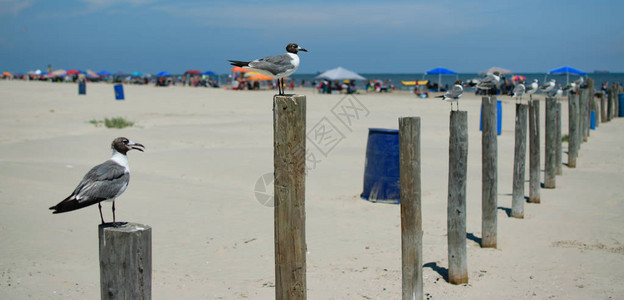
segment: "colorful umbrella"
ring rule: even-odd
[[[81,72],[77,70],[73,69],[71,69],[65,73],[68,75],[80,74]]]
[[[515,75],[512,77],[512,81],[519,82],[526,81],[527,78],[524,76],[519,75]]]
[[[171,76],[171,74],[170,73],[166,71],[164,71],[157,73],[156,76],[163,77]]]
[[[245,76],[248,81],[266,81],[273,80],[273,77],[272,77],[262,74],[255,72],[248,72]]]
[[[230,70],[233,72],[249,72],[250,70],[239,67],[234,67]]]
[[[184,75],[197,75],[202,74],[201,71],[197,71],[199,70],[191,69],[193,70],[189,70],[184,73]]]

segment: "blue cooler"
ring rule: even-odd
[[[497,135],[501,135],[502,129],[502,102],[499,100],[497,100]],[[480,115],[479,130],[482,131],[482,106],[481,108]]]
[[[122,83],[114,86],[115,98],[117,100],[124,100],[124,92]]]
[[[78,94],[81,95],[86,95],[86,82],[79,82],[78,85]]]
[[[400,203],[399,140],[399,130],[387,129],[369,128],[369,132],[366,153],[363,190],[361,198],[374,202],[392,203],[395,204]]]
[[[619,93],[618,96],[618,105],[619,109],[618,113],[618,117],[624,117],[624,93]]]

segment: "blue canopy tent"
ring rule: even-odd
[[[439,67],[434,69],[433,69],[426,72],[426,75],[435,75],[437,74],[439,78],[438,81],[438,93],[440,90],[441,85],[442,87],[441,79],[442,75],[456,75],[457,78],[457,72],[444,68]]]
[[[157,72],[156,76],[161,77],[167,77],[172,75],[170,73],[166,71],[163,71],[158,73]]]
[[[548,72],[548,75],[561,75],[565,74],[566,76],[566,84],[570,83],[569,82],[569,76],[570,74],[582,76],[586,75],[586,72],[567,66],[565,66],[552,70]]]

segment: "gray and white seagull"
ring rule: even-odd
[[[532,101],[532,94],[534,94],[538,89],[539,88],[538,79],[534,79],[532,83],[530,84],[525,85],[525,93],[529,95],[530,97],[530,101]]]
[[[522,96],[523,96],[526,90],[526,88],[524,84],[522,83],[518,83],[514,88],[512,97],[516,98],[516,103],[518,103],[518,100],[522,100]]]
[[[459,99],[463,93],[462,81],[460,80],[456,80],[452,88],[444,93],[443,95],[435,97],[438,98],[442,98],[443,101],[449,101],[451,104],[451,111],[453,107],[453,102],[457,103],[457,110],[459,110],[458,104],[459,100]]]
[[[552,79],[548,82],[546,82],[539,87],[539,88],[542,92],[547,93],[554,89],[556,85],[555,84],[556,80],[554,79]]]
[[[245,61],[229,60],[231,65],[240,67],[254,71],[277,79],[279,95],[284,95],[283,86],[283,78],[293,74],[298,69],[300,62],[299,56],[296,54],[300,51],[308,52],[295,43],[291,43],[286,46],[287,53],[274,56],[271,56],[251,61]]]
[[[498,87],[500,83],[500,74],[499,72],[496,72],[492,73],[488,73],[485,77],[481,79],[477,85],[477,89],[484,90],[488,91],[488,94],[492,94],[494,88],[498,88]]]
[[[48,209],[54,210],[54,214],[72,211],[78,209],[92,205],[97,203],[99,210],[102,223],[105,224],[102,214],[100,201],[112,201],[113,225],[117,226],[115,221],[115,199],[121,195],[126,189],[128,185],[130,177],[128,163],[127,152],[134,149],[143,152],[145,147],[141,144],[133,142],[125,137],[118,137],[111,143],[112,153],[112,157],[103,163],[96,166],[86,173],[82,180],[69,197]]]

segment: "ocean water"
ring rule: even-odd
[[[438,82],[438,75],[425,75],[422,73],[364,73],[359,74],[369,80],[374,80],[389,81],[394,85],[396,89],[403,90],[411,90],[413,87],[401,85],[401,81],[428,80],[434,82]],[[608,82],[609,86],[616,81],[624,86],[624,73],[588,73],[586,76],[594,80],[596,89],[600,89],[603,83]],[[527,82],[532,82],[534,78],[539,80],[540,84],[546,80],[555,79],[557,83],[562,85],[562,87],[566,85],[567,81],[566,75],[548,75],[545,73],[517,73],[516,75],[521,75],[527,77]],[[471,79],[483,77],[475,73],[461,73],[457,75],[443,75],[441,78],[442,86],[447,85],[452,85],[457,78],[465,82]],[[298,86],[303,79],[305,86],[310,87],[315,78],[318,74],[296,74],[290,75],[290,78],[295,80]],[[356,81],[356,86],[359,90],[365,87],[366,81]],[[580,76],[574,75],[570,75],[568,80],[572,81],[576,80]],[[321,81],[317,79],[316,81],[317,85]],[[510,80],[512,75],[507,76]]]

